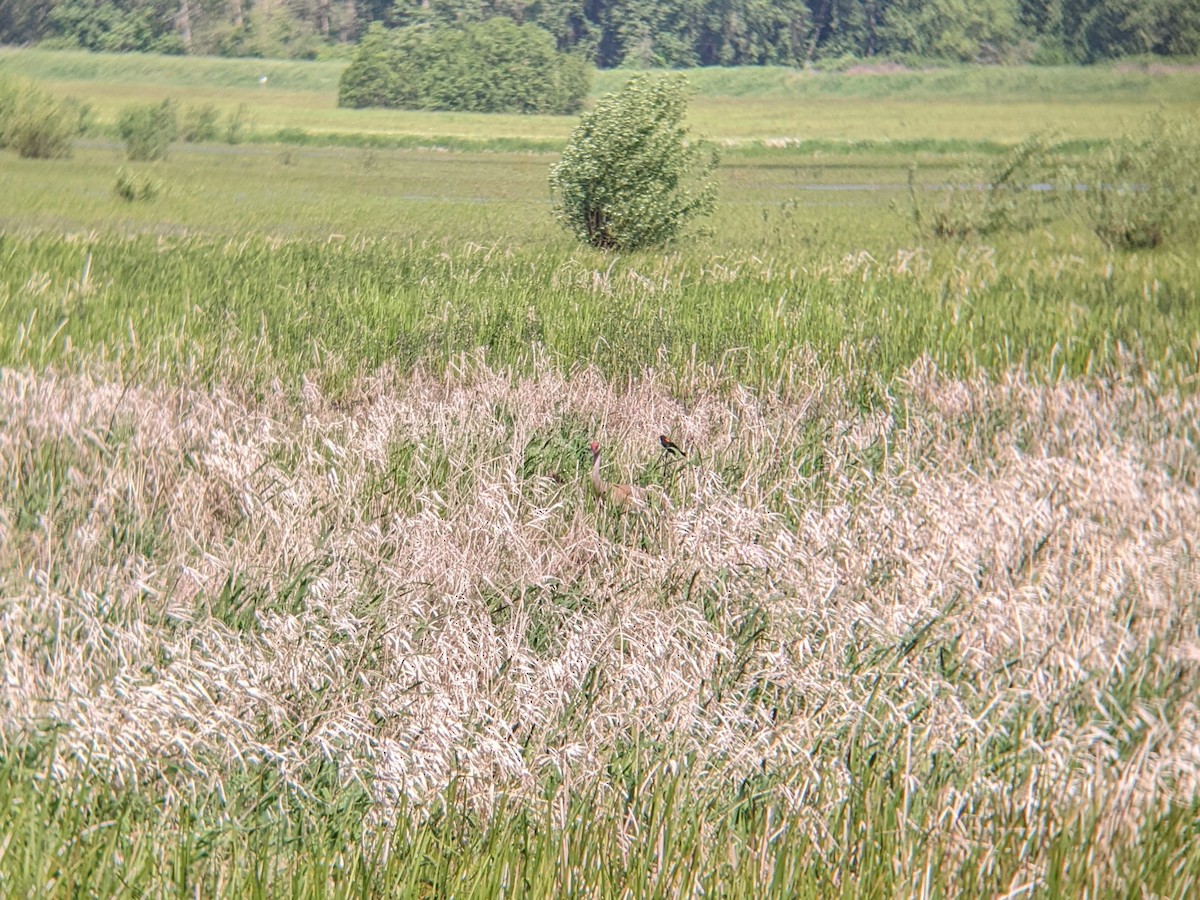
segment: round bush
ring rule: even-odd
[[[500,17],[458,29],[417,26],[390,31],[374,25],[362,39],[351,65],[344,71],[339,87],[339,105],[358,108],[373,106],[414,109],[553,114],[577,112],[588,89],[590,71],[580,58],[557,52],[552,35],[533,25],[518,26],[508,19]]]
[[[550,181],[559,220],[580,239],[600,249],[626,250],[659,245],[673,238],[694,218],[712,213],[716,199],[716,184],[707,179],[718,163],[716,148],[707,142],[689,141],[682,123],[690,90],[683,76],[655,77],[640,75],[632,78],[622,90],[603,97],[572,133],[560,162],[551,169]]]

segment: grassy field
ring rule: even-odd
[[[976,68],[883,74],[829,74],[770,67],[755,71],[711,69],[690,76],[698,94],[690,110],[693,127],[716,140],[734,144],[790,139],[844,144],[848,142],[1015,143],[1034,131],[1053,131],[1065,138],[1096,140],[1112,137],[1156,107],[1178,115],[1194,114],[1200,94],[1200,71],[1187,68],[1165,74],[1131,68],[992,69]],[[101,122],[112,122],[123,105],[173,98],[185,105],[211,103],[228,113],[244,103],[261,134],[274,138],[281,129],[300,130],[312,136],[353,134],[445,144],[514,141],[549,149],[560,148],[571,128],[570,118],[337,109],[337,82],[346,63],[205,59],[0,49],[0,74],[20,74],[93,105]],[[593,83],[593,98],[617,88],[629,73],[599,72]]]
[[[778,70],[697,72],[693,124],[726,142],[719,211],[706,228],[662,252],[609,256],[576,247],[551,219],[546,174],[572,121],[336,110],[338,65],[3,51],[0,68],[93,102],[103,130],[125,102],[161,99],[251,106],[258,132],[249,143],[176,145],[165,162],[132,165],[100,131],[60,162],[0,158],[0,810],[0,892],[7,896],[995,896],[1192,896],[1200,884],[1200,392],[1200,241],[1184,230],[1153,251],[1111,251],[1070,203],[1034,230],[950,243],[916,231],[909,206],[908,170],[927,199],[1035,129],[1059,128],[1063,164],[1081,164],[1153,107],[1196,116],[1198,73],[1108,69],[809,74]],[[605,476],[643,489],[647,508],[623,516],[588,492],[589,440],[600,442]],[[156,198],[131,204],[113,193],[119,169],[156,182]],[[659,433],[688,448],[682,461],[662,455]],[[364,146],[372,132],[399,146]]]

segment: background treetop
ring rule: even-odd
[[[578,53],[600,67],[676,67],[767,64],[800,65],[849,57],[980,62],[1090,62],[1133,54],[1186,55],[1200,54],[1200,6],[1192,0],[48,0],[8,0],[0,6],[0,43],[45,45],[107,51],[137,51],[303,58],[345,54],[377,23],[387,27],[432,24],[458,29],[490,19],[507,18],[519,25],[534,24],[550,33],[559,50]]]

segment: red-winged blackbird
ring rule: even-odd
[[[659,440],[664,452],[668,454],[674,453],[681,457],[686,456],[686,453],[675,443],[665,435],[660,435]]]

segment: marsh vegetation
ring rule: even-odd
[[[1190,895],[1200,879],[1200,666],[1199,255],[1186,222],[1152,248],[1105,242],[1082,207],[1067,205],[1031,225],[940,238],[914,227],[908,181],[933,200],[967,168],[985,169],[1055,119],[1054,164],[1081,169],[1123,152],[1150,96],[1195,113],[1195,72],[1153,77],[1107,69],[962,74],[790,76],[770,71],[705,73],[689,124],[725,143],[712,229],[657,251],[613,255],[579,246],[553,222],[546,178],[574,120],[466,116],[338,110],[327,62],[273,69],[269,83],[217,102],[199,76],[238,80],[250,62],[116,57],[84,76],[78,55],[4,53],[1,64],[94,104],[97,132],[63,161],[0,156],[6,192],[0,238],[0,882],[8,895],[579,896],[1083,895]],[[256,103],[251,141],[177,143],[163,160],[131,164],[113,133],[122,106],[172,98],[183,104]],[[603,445],[603,479],[640,488],[654,502],[626,514],[592,494],[590,441]],[[1043,119],[1004,86],[1043,78]],[[329,147],[275,139],[280,126],[327,136]],[[525,135],[543,149],[481,150],[487,141]],[[1085,78],[1127,121],[1078,99]],[[130,67],[176,73],[152,89],[129,78]],[[156,185],[135,203],[114,194],[114,182]],[[366,148],[360,136],[378,130],[396,141]],[[665,456],[660,433],[688,452]]]

